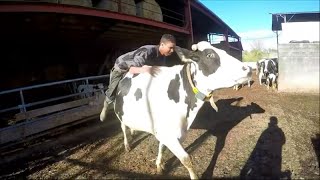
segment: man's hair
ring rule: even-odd
[[[176,40],[174,36],[170,34],[163,34],[160,40],[160,43],[164,43],[169,42],[176,43]]]

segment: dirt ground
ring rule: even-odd
[[[213,111],[208,103],[204,105],[188,133],[187,139],[183,144],[186,150],[193,158],[194,166],[198,176],[204,179],[219,178],[227,179],[244,177],[256,179],[266,178],[301,179],[319,179],[319,163],[320,141],[319,118],[319,95],[305,94],[280,93],[259,85],[255,75],[253,84],[251,88],[246,86],[238,91],[231,89],[220,90],[215,93],[219,112]],[[119,122],[113,115],[107,122],[101,123],[97,118],[84,124],[69,128],[61,134],[43,138],[27,145],[15,153],[2,153],[0,167],[0,179],[7,179],[19,178],[28,179],[50,179],[54,178],[65,179],[113,179],[118,178],[151,179],[182,179],[189,178],[188,172],[169,150],[165,150],[163,158],[166,162],[164,174],[157,174],[155,162],[158,148],[158,142],[153,136],[143,132],[137,132],[134,136],[129,138],[132,148],[130,152],[126,153],[123,144],[123,137]]]

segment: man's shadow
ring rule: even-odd
[[[280,127],[278,127],[278,120],[276,117],[272,116],[268,125],[268,128],[263,132],[259,138],[255,147],[246,163],[241,171],[240,177],[244,179],[280,179],[284,178],[287,179],[291,179],[291,172],[289,171],[281,172],[282,156],[282,146],[285,144],[286,140],[284,133]]]
[[[264,113],[266,111],[261,108],[257,103],[252,103],[246,106],[238,106],[243,98],[241,96],[240,98],[224,99],[218,100],[216,103],[219,109],[218,113],[214,110],[213,110],[209,103],[205,103],[198,113],[194,122],[190,128],[197,129],[204,129],[208,130],[203,136],[198,138],[203,138],[207,137],[211,135],[217,138],[215,147],[213,155],[209,164],[205,171],[202,175],[201,179],[212,179],[213,173],[218,157],[224,146],[226,138],[230,130],[247,117],[251,117],[252,114],[260,113]]]

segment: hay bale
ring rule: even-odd
[[[135,15],[136,15],[136,5],[134,0],[121,0],[121,12],[126,14]]]
[[[55,3],[59,3],[59,0],[40,0],[38,1],[42,2]]]
[[[143,17],[159,21],[163,21],[163,17],[161,9],[157,2],[154,0],[144,0],[136,4],[137,8],[137,15]]]
[[[90,0],[59,0],[59,3],[63,4],[74,5],[89,7],[92,7],[92,1]]]
[[[22,1],[35,2],[39,2],[54,3],[58,3],[59,0],[4,0],[7,1]],[[1,1],[3,0],[0,0]]]
[[[97,8],[98,8],[107,10],[117,12],[119,12],[132,15],[136,15],[136,5],[134,1],[135,0],[121,0],[121,8],[120,6],[121,11],[119,11],[118,2],[118,0],[102,0],[98,3]]]
[[[96,7],[100,9],[103,9],[111,11],[118,12],[118,2],[115,0],[101,0],[97,5]]]

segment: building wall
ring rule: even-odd
[[[278,89],[279,91],[292,92],[315,92],[315,93],[319,92],[319,43],[290,43],[286,44],[279,44],[279,76],[278,83],[279,81]]]
[[[310,42],[317,41],[319,42],[319,36],[320,26],[320,22],[290,22],[286,23],[282,23],[282,31],[280,32],[279,39],[279,44],[288,43],[291,41],[301,41],[306,40]]]

